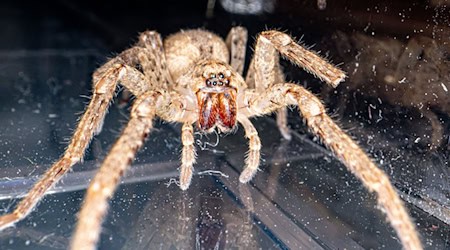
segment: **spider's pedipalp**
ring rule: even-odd
[[[378,202],[386,214],[391,225],[397,233],[405,249],[422,249],[420,241],[414,225],[395,189],[390,182],[386,174],[378,168],[362,149],[344,132],[340,129],[338,125],[326,114],[325,109],[320,100],[311,93],[299,85],[287,83],[274,85],[263,93],[253,98],[250,102],[249,111],[256,115],[262,115],[270,113],[278,109],[282,106],[297,105],[302,116],[313,133],[320,138],[322,142],[326,145],[347,168],[351,172],[364,184],[369,191],[376,193]]]
[[[143,144],[146,137],[152,128],[152,124],[156,111],[155,107],[160,94],[155,92],[150,92],[138,98],[133,106],[131,114],[131,118],[117,141],[112,148],[102,164],[99,171],[95,176],[88,189],[85,197],[85,201],[79,214],[79,218],[74,236],[71,243],[71,249],[94,250],[100,235],[101,224],[108,207],[108,202],[115,190],[121,177],[134,159],[136,153]]]
[[[246,183],[250,181],[254,176],[257,172],[258,168],[260,164],[260,157],[261,143],[256,129],[248,118],[244,116],[239,116],[238,119],[239,123],[244,127],[246,139],[247,137],[249,141],[249,149],[248,154],[246,160],[246,164],[241,174],[239,179],[241,183]]]
[[[192,179],[193,171],[193,165],[196,160],[196,154],[194,142],[194,132],[193,127],[191,123],[184,123],[182,129],[181,138],[183,146],[181,159],[180,176],[180,188],[183,190],[187,190],[190,185]]]

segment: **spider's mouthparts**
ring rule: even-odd
[[[198,125],[200,130],[207,131],[211,131],[216,125],[223,132],[227,132],[233,129],[236,124],[236,90],[230,88],[222,92],[217,93],[211,92],[198,91],[197,96],[199,107],[199,116]]]

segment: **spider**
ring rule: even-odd
[[[40,179],[11,213],[0,217],[0,230],[11,226],[28,215],[49,189],[75,164],[83,159],[83,155],[93,136],[101,131],[103,120],[118,84],[126,88],[136,97],[131,110],[130,118],[122,133],[104,160],[99,170],[88,188],[71,244],[72,249],[95,249],[100,234],[102,222],[108,207],[108,203],[126,169],[131,165],[136,153],[152,129],[153,120],[157,117],[165,121],[182,123],[181,140],[182,148],[179,185],[182,190],[187,190],[191,182],[196,155],[194,143],[194,123],[199,131],[206,133],[217,131],[223,133],[232,132],[240,123],[249,141],[249,151],[239,180],[243,183],[249,182],[259,169],[261,144],[258,133],[249,118],[277,112],[277,123],[283,138],[291,139],[287,123],[286,106],[297,106],[308,127],[367,188],[377,194],[378,202],[398,235],[405,249],[421,249],[421,244],[414,225],[400,199],[385,173],[380,170],[364,152],[326,113],[321,101],[303,87],[293,83],[286,83],[279,62],[280,55],[334,87],[345,78],[344,72],[332,65],[315,53],[304,48],[283,32],[272,30],[261,32],[257,38],[254,53],[245,79],[243,75],[248,30],[242,27],[233,27],[225,40],[206,30],[198,29],[181,31],[168,37],[164,41],[156,31],[147,31],[140,34],[137,44],[107,62],[93,73],[93,95],[64,154]]]

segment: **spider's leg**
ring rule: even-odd
[[[418,234],[407,211],[388,177],[383,171],[379,169],[361,148],[344,132],[333,121],[326,113],[324,107],[318,98],[308,91],[299,85],[287,83],[288,84],[276,84],[269,88],[262,94],[255,95],[249,92],[250,97],[247,115],[263,115],[274,111],[282,106],[293,105],[297,105],[302,116],[313,133],[318,136],[321,140],[336,156],[357,178],[361,180],[368,190],[376,193],[378,202],[386,214],[388,219],[398,235],[405,249],[422,249]]]
[[[193,173],[193,164],[195,163],[196,155],[195,147],[194,142],[194,132],[193,127],[191,123],[184,123],[182,128],[182,132],[181,137],[183,146],[182,153],[181,162],[182,164],[180,168],[180,188],[183,190],[187,190],[190,185]]]
[[[160,97],[160,93],[151,91],[138,97],[133,106],[130,119],[118,140],[117,140],[103,162],[98,172],[93,179],[87,190],[84,203],[78,216],[78,221],[74,235],[71,244],[71,249],[94,249],[99,238],[101,228],[101,224],[108,207],[108,201],[112,196],[117,186],[120,179],[133,160],[137,151],[143,144],[152,127],[152,122],[155,115],[157,102]]]
[[[291,140],[292,136],[291,137],[290,129],[288,125],[288,116],[287,107],[283,107],[279,109],[278,108],[276,115],[276,119],[279,130],[284,139],[289,140]],[[276,66],[276,82],[274,83],[278,83],[285,82],[285,77],[280,64],[279,61]]]
[[[239,123],[241,123],[245,131],[246,137],[249,141],[249,149],[248,154],[246,160],[246,165],[239,178],[240,182],[245,183],[249,182],[254,176],[257,172],[260,162],[260,154],[261,144],[259,136],[257,131],[251,122],[247,117],[243,116],[239,116],[238,119]]]
[[[27,216],[50,188],[75,164],[82,160],[84,153],[90,142],[93,136],[101,131],[103,121],[110,101],[113,97],[118,80],[134,94],[139,94],[148,88],[145,84],[147,81],[141,73],[137,70],[128,66],[121,64],[122,60],[116,58],[97,70],[93,75],[93,95],[89,104],[80,120],[76,130],[71,140],[62,157],[56,162],[52,166],[32,188],[20,202],[12,213],[0,216],[0,230],[13,225],[20,220]]]
[[[243,27],[238,26],[232,28],[227,36],[226,41],[227,46],[231,54],[230,64],[235,71],[241,75],[243,74],[244,67],[245,61],[246,50],[246,46],[248,38],[248,34],[247,30]]]
[[[140,69],[149,81],[145,84],[146,90],[151,89],[169,89],[170,83],[173,82],[167,68],[166,60],[162,40],[160,34],[155,31],[146,31],[139,34],[139,39],[135,46],[127,50],[131,53],[122,53],[120,56],[127,64]],[[125,100],[129,100],[130,93],[125,89],[122,93]]]
[[[313,74],[318,78],[335,87],[345,78],[345,73],[341,70],[337,68],[315,53],[298,44],[288,35],[282,32],[274,30],[261,32],[258,38],[257,44],[259,43],[264,44],[261,46],[273,46],[281,55],[297,65],[302,67],[307,71]]]
[[[139,62],[142,68],[145,75],[149,77],[149,80],[155,89],[157,88],[168,89],[172,86],[169,84],[173,81],[167,67],[163,43],[161,36],[158,32],[154,31],[145,31],[140,34],[139,39],[137,46],[140,46],[146,48],[147,53],[142,53],[138,55]]]
[[[292,137],[289,126],[288,125],[288,114],[287,109],[286,107],[282,107],[276,111],[276,119],[279,130],[284,139],[289,140],[293,139],[292,138]]]
[[[251,61],[249,69],[246,78],[246,82],[249,87],[255,89],[259,92],[264,92],[264,90],[276,83],[285,82],[285,77],[279,61],[279,55],[275,49],[270,43],[265,43],[259,38],[256,43],[254,55]],[[291,136],[287,120],[287,111],[286,107],[283,107],[278,110],[276,115],[278,128],[281,134],[286,140],[290,140]]]

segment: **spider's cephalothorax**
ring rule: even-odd
[[[228,133],[235,127],[237,122],[236,117],[237,108],[236,103],[237,90],[239,87],[235,78],[234,69],[228,64],[230,54],[226,44],[219,36],[205,30],[197,29],[180,32],[168,37],[165,41],[165,49],[167,61],[170,71],[179,85],[192,90],[196,96],[197,104],[197,125],[200,130],[207,133],[211,132],[217,127],[220,132]],[[240,82],[243,82],[242,77]]]
[[[250,119],[277,111],[277,123],[283,138],[291,139],[287,125],[286,106],[296,105],[309,128],[366,187],[377,194],[378,202],[383,209],[406,249],[421,249],[421,244],[414,226],[402,202],[387,177],[355,142],[326,114],[325,109],[318,98],[301,86],[293,83],[286,83],[279,62],[279,54],[335,87],[345,78],[345,74],[315,53],[298,44],[287,34],[274,30],[264,31],[258,37],[253,58],[249,66],[246,78],[242,76],[244,67],[247,37],[247,30],[241,27],[234,27],[225,41],[211,32],[199,29],[182,31],[170,36],[163,41],[156,31],[147,31],[142,33],[137,44],[111,60],[95,71],[93,75],[93,96],[64,154],[33,187],[12,213],[0,216],[0,230],[14,224],[25,217],[52,186],[80,160],[94,135],[99,132],[110,101],[113,97],[118,84],[123,86],[136,96],[128,123],[89,186],[72,242],[72,249],[94,249],[99,239],[101,224],[108,207],[108,201],[112,196],[121,178],[152,128],[155,117],[171,122],[179,122],[183,124],[181,131],[182,150],[180,172],[180,187],[184,190],[188,189],[192,178],[196,155],[193,124],[197,123],[200,130],[210,132],[216,128],[227,133],[240,123],[249,142],[249,151],[239,180],[243,183],[249,182],[257,172],[260,162],[261,143],[256,129]]]

